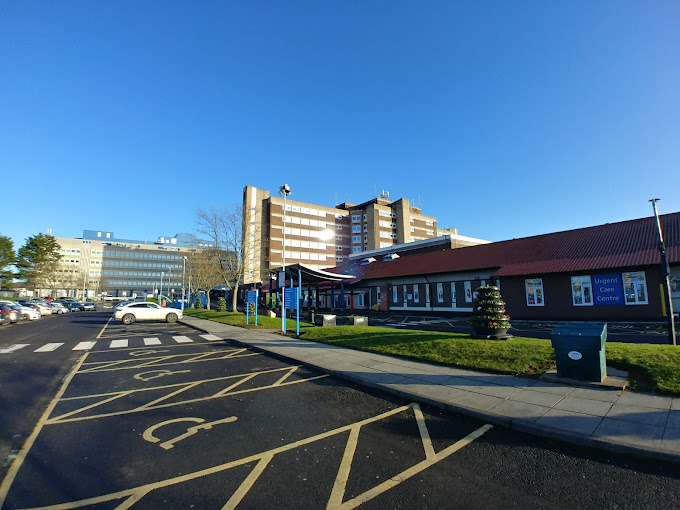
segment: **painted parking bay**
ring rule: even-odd
[[[155,508],[164,505],[203,508],[259,508],[273,504],[281,508],[353,508],[391,492],[405,490],[403,485],[484,434],[489,428],[476,422],[428,413],[413,403],[380,398],[347,386],[326,375],[300,366],[287,364],[227,342],[208,344],[85,352],[48,409],[0,489],[6,508],[82,508],[86,507]]]

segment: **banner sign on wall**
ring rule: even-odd
[[[594,305],[624,305],[623,292],[623,288],[621,274],[605,274],[601,275],[593,275],[592,278]]]

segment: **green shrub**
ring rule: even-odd
[[[226,306],[226,301],[224,297],[219,297],[217,303],[216,310],[219,311],[226,311],[227,307]]]

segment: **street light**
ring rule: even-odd
[[[285,322],[286,318],[285,307],[285,239],[286,217],[286,197],[291,194],[291,188],[286,184],[279,187],[279,195],[282,195],[284,199],[283,212],[283,232],[282,255],[282,261],[283,287],[281,291],[281,310],[282,320],[281,331],[285,333]]]
[[[672,295],[670,283],[670,276],[671,274],[666,252],[659,218],[657,210],[656,203],[661,199],[655,198],[649,200],[652,204],[657,227],[657,231],[659,240],[658,245],[662,260],[662,268],[665,278],[665,285],[667,305],[669,343],[672,345],[677,345],[674,319],[674,315],[672,300]]]
[[[183,255],[183,263],[182,284],[182,297],[181,308],[182,314],[184,309],[185,295],[185,279],[186,265],[187,257]]]
[[[157,299],[158,304],[161,304],[162,294],[162,288],[164,272],[161,272],[160,287],[158,298],[158,301]]]

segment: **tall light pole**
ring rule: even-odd
[[[187,257],[183,255],[183,263],[182,284],[182,297],[181,308],[182,314],[184,310],[185,296],[185,281],[186,265]]]
[[[164,272],[161,272],[160,287],[158,298],[157,300],[158,304],[162,306],[161,301],[162,297],[162,287]]]
[[[671,274],[667,256],[661,227],[656,204],[656,202],[661,199],[655,198],[649,200],[652,204],[657,227],[658,238],[659,238],[658,248],[660,252],[662,260],[662,268],[665,278],[665,291],[667,303],[668,326],[669,342],[672,345],[677,345],[676,338],[676,333],[674,319],[674,315],[670,282],[670,276]]]
[[[291,188],[286,184],[279,187],[279,195],[282,195],[284,200],[283,211],[283,223],[282,262],[282,267],[283,281],[281,291],[281,308],[282,322],[281,331],[285,333],[285,322],[286,318],[285,307],[285,240],[286,218],[286,197],[291,194]]]

